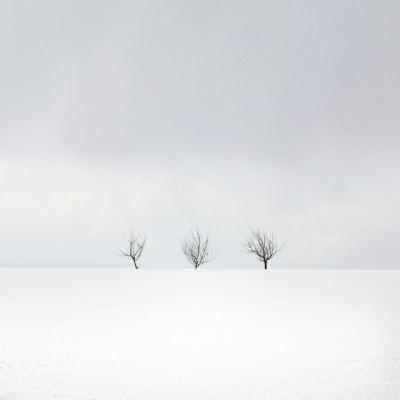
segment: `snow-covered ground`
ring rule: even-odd
[[[400,271],[222,270],[30,269],[0,269],[0,400],[36,400],[59,399],[99,400],[184,399],[230,400],[333,399],[400,399]]]

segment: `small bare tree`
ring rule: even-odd
[[[208,262],[212,261],[216,256],[210,248],[209,243],[209,235],[202,235],[198,229],[196,228],[195,232],[191,231],[191,237],[184,240],[182,244],[182,250],[185,255],[190,263],[197,269],[201,265]]]
[[[140,235],[136,235],[132,230],[129,236],[124,238],[129,242],[126,250],[122,250],[119,247],[119,251],[117,254],[123,257],[127,257],[131,258],[133,262],[136,269],[140,268],[138,267],[138,261],[141,256],[143,252],[146,241],[146,237],[141,237]]]
[[[267,266],[269,260],[279,251],[280,251],[284,244],[279,247],[273,233],[270,235],[257,229],[255,230],[251,228],[251,234],[245,237],[245,242],[241,243],[247,253],[250,253],[256,255],[257,259],[263,262],[265,270]]]

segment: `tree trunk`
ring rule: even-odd
[[[138,264],[137,266],[136,259],[133,257],[131,257],[134,263],[135,268],[138,269]]]

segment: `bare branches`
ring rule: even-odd
[[[129,236],[124,238],[128,241],[128,246],[126,250],[122,250],[119,247],[119,253],[116,253],[123,257],[127,257],[131,258],[134,263],[135,268],[138,269],[138,261],[141,256],[143,252],[146,241],[146,237],[141,237],[140,235],[136,235],[132,230]]]
[[[210,262],[215,259],[216,253],[210,247],[210,241],[209,234],[204,234],[197,228],[192,230],[190,236],[184,239],[181,247],[182,251],[190,263],[197,269],[203,264]],[[265,269],[267,269],[268,262],[275,254],[281,250],[284,244],[279,246],[273,234],[268,234],[257,229],[250,228],[250,234],[245,237],[245,241],[241,243],[245,251],[255,255],[257,259],[263,263]],[[135,269],[139,269],[138,262],[143,253],[147,238],[131,231],[128,237],[125,237],[127,245],[124,249],[118,248],[120,250],[116,254],[122,257],[128,257],[133,261]]]
[[[198,229],[196,228],[195,232],[191,231],[191,238],[185,239],[182,244],[182,250],[185,255],[190,263],[197,269],[201,265],[208,262],[212,261],[216,256],[213,251],[210,250],[209,243],[209,236],[208,234],[204,236],[200,233]]]
[[[257,229],[255,230],[251,228],[251,234],[245,238],[245,242],[241,244],[247,252],[256,255],[257,259],[264,263],[264,268],[267,269],[267,265],[269,260],[279,251],[280,251],[284,244],[279,247],[273,233],[270,235]]]

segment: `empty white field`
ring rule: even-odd
[[[257,400],[396,399],[400,399],[400,271],[178,270],[42,269],[0,269],[0,400],[82,399],[87,400],[203,399],[212,400]]]

